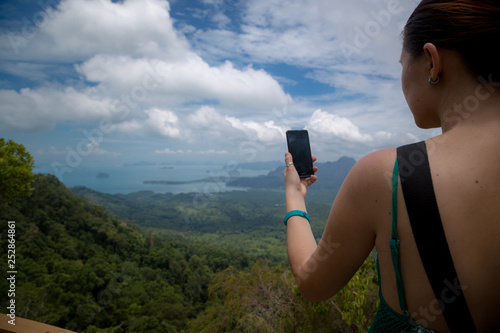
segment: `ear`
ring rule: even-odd
[[[426,43],[423,48],[424,52],[424,53],[429,64],[430,75],[431,75],[433,81],[435,81],[441,72],[442,70],[442,58],[439,51],[435,45],[431,43]]]

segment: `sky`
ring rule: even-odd
[[[0,5],[0,136],[24,144],[33,156],[37,165],[59,175],[87,165],[117,166],[136,163],[241,163],[282,160],[286,149],[285,132],[290,129],[307,129],[310,135],[312,152],[320,161],[333,161],[343,156],[358,158],[377,149],[397,146],[431,137],[433,132],[416,128],[401,89],[400,75],[401,31],[417,0],[129,0],[118,1],[102,0],[1,0]]]

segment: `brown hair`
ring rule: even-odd
[[[412,57],[419,57],[423,52],[423,46],[428,42],[432,43],[437,47],[458,51],[463,57],[469,69],[474,75],[486,78],[492,77],[493,81],[500,82],[500,52],[499,48],[500,36],[500,1],[496,0],[422,0],[409,18],[403,32],[404,44],[404,49],[410,53]]]

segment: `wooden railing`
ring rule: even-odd
[[[75,332],[53,326],[49,325],[26,319],[20,318],[16,316],[14,322],[10,317],[5,314],[0,314],[0,333],[75,333]],[[14,325],[10,323],[15,323]]]

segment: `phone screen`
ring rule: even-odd
[[[305,178],[309,177],[314,174],[313,167],[312,156],[310,146],[309,138],[307,130],[291,130],[286,132],[287,138],[288,150],[292,155],[294,165],[298,173],[301,178]]]

